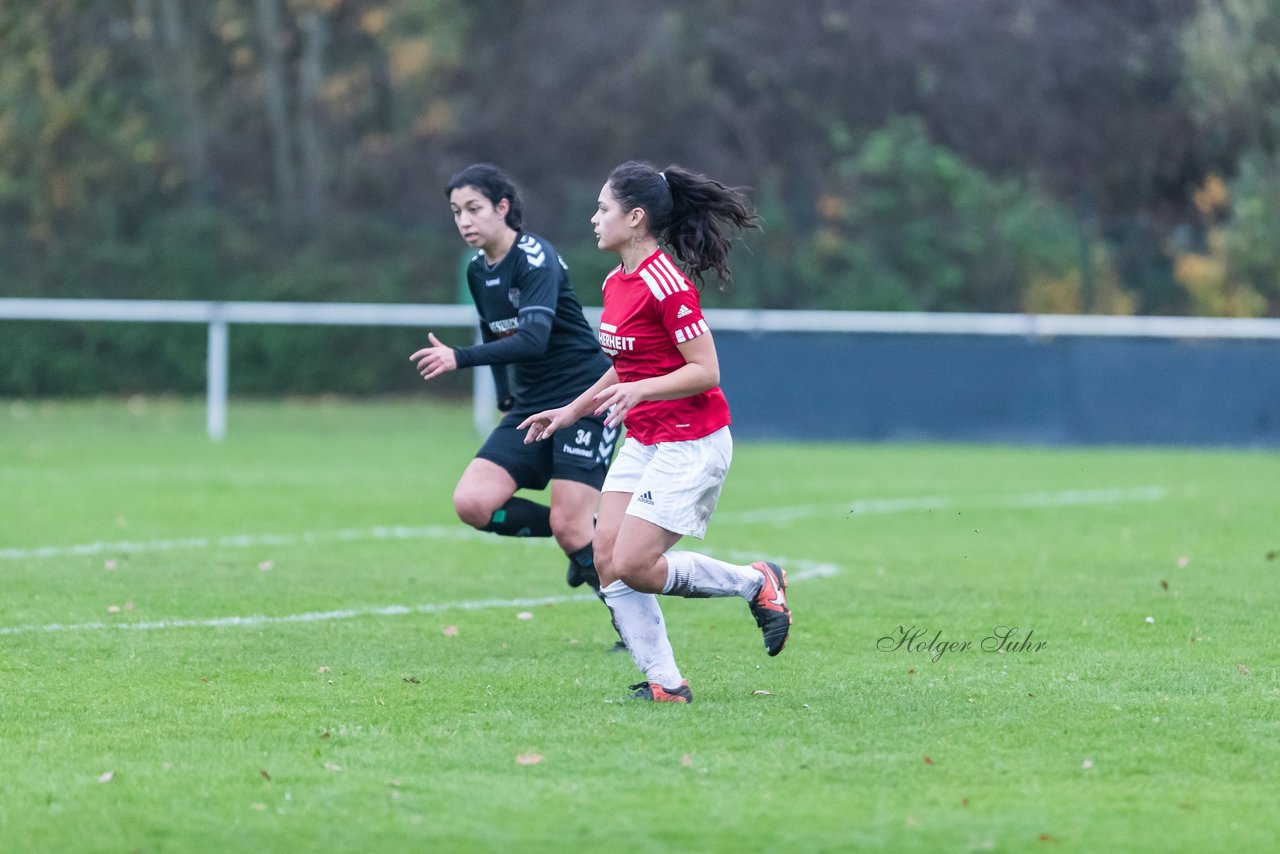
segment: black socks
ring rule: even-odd
[[[501,508],[494,512],[490,520],[481,530],[495,533],[502,536],[525,537],[552,537],[550,522],[550,507],[513,496]]]

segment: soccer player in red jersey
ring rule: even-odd
[[[602,189],[592,222],[600,249],[618,253],[622,263],[605,278],[599,341],[614,364],[600,379],[568,405],[531,415],[520,424],[527,442],[541,441],[590,413],[607,413],[606,426],[626,425],[627,437],[603,484],[593,546],[602,591],[618,629],[647,681],[634,686],[634,698],[665,702],[691,702],[692,695],[675,662],[655,593],[694,598],[739,596],[745,599],[763,634],[767,653],[776,656],[787,642],[791,623],[784,570],[766,560],[747,566],[733,565],[695,552],[673,550],[683,536],[703,537],[733,457],[729,407],[719,385],[719,367],[714,341],[700,307],[699,292],[662,247],[664,243],[698,282],[707,270],[728,283],[729,229],[756,228],[756,218],[743,192],[674,165],[661,172],[648,163],[630,162],[617,166]]]

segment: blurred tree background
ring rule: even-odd
[[[6,0],[0,7],[0,296],[453,302],[461,251],[441,188],[466,163],[489,159],[509,169],[525,189],[528,226],[560,247],[585,302],[598,304],[597,283],[617,259],[596,251],[589,223],[596,193],[612,166],[625,159],[676,162],[752,189],[766,226],[735,251],[733,289],[705,297],[709,307],[1280,316],[1280,0],[707,0],[703,2],[578,0]],[[84,360],[137,362],[137,387],[197,390],[203,381],[201,335],[143,326],[8,323],[0,327],[0,393],[83,392],[114,386]],[[358,358],[308,365],[317,350],[341,354],[399,338],[382,330],[236,330],[236,391],[366,391],[408,382]]]

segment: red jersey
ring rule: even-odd
[[[603,308],[599,336],[602,348],[611,357],[620,382],[630,382],[668,374],[687,364],[676,345],[710,332],[700,309],[699,292],[661,249],[642,262],[632,274],[626,274],[619,265],[606,278],[603,288]],[[719,387],[692,396],[673,400],[640,402],[623,419],[629,435],[643,444],[699,439],[731,423],[729,406]]]

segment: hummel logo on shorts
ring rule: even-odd
[[[650,491],[646,491],[646,492],[639,495],[637,499],[639,502],[651,505],[654,505],[654,501],[652,495]]]
[[[679,319],[692,314],[691,309],[686,305],[682,305],[677,313],[676,318]]]

